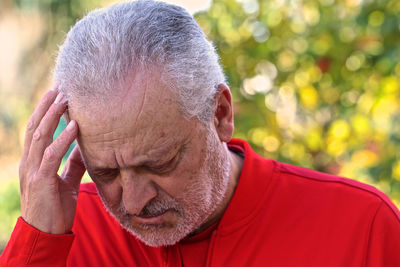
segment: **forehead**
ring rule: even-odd
[[[194,126],[193,121],[186,120],[180,110],[176,96],[171,89],[167,87],[154,76],[139,75],[128,81],[118,90],[106,96],[101,101],[88,102],[83,105],[79,103],[79,99],[72,97],[69,107],[70,118],[76,120],[79,126],[79,135],[78,140],[85,159],[103,164],[108,163],[121,156],[121,161],[127,160],[139,160],[143,158],[156,157],[164,153],[163,150],[177,147],[188,135]],[[129,157],[134,154],[136,158]]]

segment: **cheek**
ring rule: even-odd
[[[171,196],[175,198],[180,199],[184,197],[186,198],[189,190],[191,195],[193,192],[193,187],[197,187],[201,181],[205,179],[204,174],[204,158],[200,153],[195,156],[187,156],[180,162],[179,166],[170,176],[166,177],[162,177],[156,182],[160,188]]]
[[[118,179],[115,179],[112,183],[108,184],[101,184],[97,183],[96,186],[99,193],[103,199],[108,205],[113,206],[118,206],[121,202],[122,194],[122,190],[120,186],[116,181]]]

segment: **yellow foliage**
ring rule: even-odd
[[[395,70],[396,75],[399,76],[400,76],[400,63],[399,61],[396,65]]]
[[[293,69],[296,63],[297,59],[296,55],[292,51],[287,49],[288,50],[285,50],[278,55],[278,68],[282,71],[289,71]]]
[[[268,134],[265,128],[253,128],[249,133],[250,139],[253,143],[257,145],[262,146],[263,144],[264,139],[268,136]]]
[[[324,55],[331,47],[333,43],[332,36],[328,34],[322,34],[313,44],[313,48],[314,52],[320,55]]]
[[[306,136],[306,143],[310,150],[315,151],[322,149],[323,141],[321,133],[321,129],[317,128],[319,129],[314,129],[309,132]]]
[[[229,44],[233,45],[237,44],[240,40],[241,36],[237,30],[238,29],[234,29],[233,24],[232,18],[230,15],[226,14],[222,14],[218,20],[218,30],[219,32]]]
[[[285,143],[282,147],[282,154],[286,157],[295,160],[302,160],[306,156],[305,149],[304,145],[303,145],[299,143]]]
[[[317,5],[307,4],[303,7],[303,15],[305,20],[308,25],[317,25],[320,20],[320,15]]]
[[[384,13],[380,11],[376,10],[378,11],[374,11],[369,15],[368,20],[368,22],[371,26],[378,27],[382,25],[384,21],[385,17]]]
[[[400,160],[399,160],[393,165],[392,170],[392,175],[394,179],[400,182]]]
[[[291,21],[290,26],[291,29],[294,33],[299,34],[304,33],[306,29],[306,25],[303,19],[297,18],[295,18]]]
[[[321,96],[325,102],[329,104],[333,104],[340,98],[340,94],[339,94],[338,90],[332,87],[328,87],[330,88],[322,89],[321,92]]]
[[[363,94],[359,99],[357,107],[360,112],[363,113],[368,114],[373,106],[375,102],[375,98],[371,93],[367,92]]]
[[[343,140],[349,137],[350,133],[350,129],[349,125],[346,121],[339,119],[333,122],[329,130],[329,135],[335,139]]]
[[[375,186],[380,190],[386,194],[389,194],[390,192],[390,187],[391,189],[389,182],[385,180],[380,180]]]
[[[350,119],[352,127],[357,134],[362,136],[366,135],[371,132],[371,127],[369,121],[369,119],[364,115],[360,114],[356,114]]]
[[[378,162],[378,156],[373,152],[369,150],[360,150],[362,151],[357,151],[353,154],[351,159],[352,163],[356,166],[366,167],[370,167],[374,165]]]
[[[314,87],[312,86],[306,86],[308,87],[301,88],[299,94],[300,92],[300,100],[303,106],[308,109],[314,109],[318,103],[318,99],[319,99],[318,93]]]
[[[385,93],[393,93],[398,91],[399,87],[399,83],[398,79],[394,76],[389,76],[382,80],[382,87]]]
[[[346,142],[345,144],[342,140],[331,138],[330,137],[327,141],[327,153],[332,156],[336,157],[341,155],[342,154],[346,151],[347,147]]]
[[[397,206],[398,209],[400,209],[400,199],[393,197],[395,198],[392,198],[393,203]]]
[[[320,68],[319,68],[314,65],[308,68],[307,71],[308,72],[310,77],[310,81],[313,83],[317,82],[321,80],[322,74]]]
[[[271,135],[264,138],[263,142],[263,146],[266,151],[271,152],[276,152],[279,147],[280,143],[279,139],[274,136]]]
[[[345,65],[348,70],[352,71],[356,71],[361,68],[365,61],[365,57],[363,53],[359,52],[356,52],[351,55],[351,56],[347,58]]]
[[[295,73],[294,78],[294,80],[295,84],[299,87],[304,87],[308,85],[309,85],[310,81],[310,76],[308,72],[302,69],[300,69]]]
[[[386,133],[390,130],[391,126],[391,121],[390,117],[398,110],[399,106],[398,101],[396,97],[392,95],[388,95],[384,97],[383,97],[377,101],[377,102],[373,108],[373,112],[372,117],[374,122],[377,127],[376,126],[377,131],[380,131]]]

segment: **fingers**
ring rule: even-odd
[[[86,170],[86,168],[82,159],[80,150],[78,145],[75,146],[75,147],[68,158],[68,159],[61,175],[61,176],[66,182],[72,184],[70,185],[77,188],[80,183],[81,179]]]
[[[66,108],[66,98],[63,93],[59,93],[53,103],[43,117],[40,122],[33,134],[27,159],[29,163],[29,168],[34,171],[38,169],[42,160],[43,154],[46,148],[52,143],[53,139],[53,135],[57,127],[60,118],[64,112]]]
[[[23,152],[22,159],[23,160],[27,157],[29,152],[30,146],[32,139],[32,137],[36,129],[39,125],[43,117],[46,113],[58,94],[56,90],[51,90],[46,93],[36,108],[34,112],[30,118],[28,122],[25,134],[24,148]]]
[[[77,136],[78,132],[78,127],[76,122],[73,119],[67,126],[65,130],[60,134],[58,138],[45,149],[41,163],[38,172],[37,172],[39,177],[54,177],[58,170],[62,159],[65,154],[70,146]]]

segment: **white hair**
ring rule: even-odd
[[[117,3],[105,8],[95,10],[89,13],[71,28],[64,43],[60,48],[54,71],[54,80],[60,83],[60,90],[69,95],[106,97],[111,92],[134,71],[142,71],[158,65],[162,79],[175,89],[180,99],[179,103],[184,114],[187,118],[198,117],[200,121],[207,122],[212,118],[214,107],[214,98],[218,85],[226,81],[215,49],[194,19],[187,11],[180,7],[152,0],[140,0],[129,2]]]

